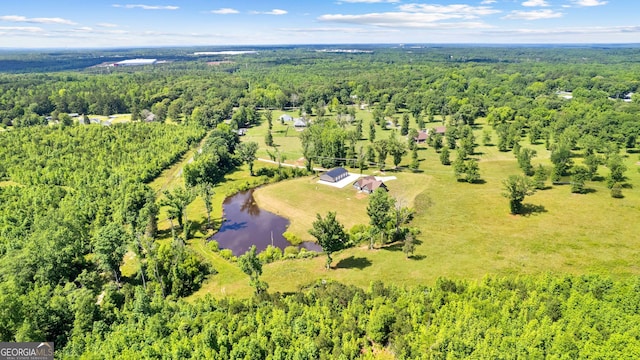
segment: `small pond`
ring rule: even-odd
[[[259,208],[253,197],[253,189],[246,191],[240,192],[226,199],[223,204],[224,220],[220,229],[211,239],[216,240],[221,248],[230,249],[237,256],[244,254],[252,245],[256,245],[257,251],[262,252],[269,244],[282,249],[291,245],[282,235],[286,230],[289,224],[288,219]],[[322,251],[320,246],[312,242],[303,242],[299,247],[318,252]]]

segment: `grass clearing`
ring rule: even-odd
[[[494,146],[478,146],[473,157],[479,160],[482,183],[470,184],[456,181],[451,166],[441,166],[438,153],[422,144],[419,151],[420,173],[385,173],[399,178],[387,183],[392,194],[417,210],[412,225],[421,229],[414,258],[407,260],[398,243],[370,251],[364,246],[344,250],[336,254],[332,270],[324,270],[325,256],[309,259],[280,261],[265,265],[263,278],[269,285],[269,292],[294,291],[318,279],[330,279],[366,288],[374,279],[408,287],[420,284],[432,285],[439,276],[457,279],[480,279],[487,275],[512,276],[547,273],[558,274],[600,274],[619,279],[640,274],[640,224],[637,219],[640,208],[640,193],[632,188],[640,185],[640,177],[637,154],[623,154],[630,187],[623,189],[624,199],[612,199],[604,181],[586,182],[592,192],[582,195],[572,194],[568,185],[551,187],[526,198],[524,202],[530,212],[524,216],[509,215],[508,200],[501,196],[503,179],[521,172],[512,152],[501,152]],[[308,233],[316,214],[334,210],[347,229],[356,224],[369,222],[366,214],[367,198],[359,196],[351,186],[339,189],[315,183],[318,177],[305,177],[265,186],[253,193],[260,207],[291,219],[290,231],[307,240],[313,239]],[[196,233],[189,246],[211,262],[219,274],[210,277],[199,291],[191,296],[189,301],[210,294],[216,297],[235,296],[246,297],[252,294],[247,278],[235,264],[210,251],[205,245],[206,234]],[[228,181],[215,187],[213,220],[222,221],[222,202],[228,191],[238,184],[252,180],[244,168],[226,177]],[[277,120],[280,113],[274,111],[274,139],[290,164],[300,157],[298,133],[276,133],[281,124]],[[532,164],[550,166],[549,153],[541,143],[530,145],[524,138],[520,146],[535,149],[538,153]],[[241,141],[255,141],[263,145],[267,127],[264,123],[251,129]],[[204,207],[198,198],[188,209],[190,220],[204,221]],[[481,143],[484,119],[480,119],[474,131],[477,143]],[[368,135],[367,112],[359,112],[357,117],[365,119],[363,134]],[[378,127],[376,137],[388,136],[392,131],[381,131]],[[400,165],[407,166],[411,161],[409,152]],[[601,166],[598,175],[605,177],[609,170]],[[442,124],[438,121],[426,125],[432,127]],[[577,163],[583,161],[579,156],[572,159]],[[268,166],[256,161],[256,167]],[[456,152],[452,150],[451,159],[455,159]]]
[[[260,207],[266,210],[288,218],[291,222],[288,230],[305,240],[315,240],[308,232],[316,218],[316,213],[323,215],[330,211],[337,211],[337,219],[348,229],[357,224],[365,223],[369,221],[366,211],[368,197],[350,186],[340,189],[317,183],[319,177],[305,177],[297,179],[289,180],[263,187],[254,192],[254,198]],[[392,196],[405,200],[405,204],[411,204],[413,200],[430,182],[431,177],[419,174],[386,172],[386,175],[394,175],[399,179],[386,182]]]

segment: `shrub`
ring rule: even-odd
[[[621,187],[620,183],[616,183],[611,187],[610,194],[611,192],[611,197],[616,198],[622,198],[624,197],[622,193],[622,185]]]
[[[302,244],[302,239],[298,236],[290,232],[287,231],[282,234],[285,239],[292,245],[298,246],[301,242]]]
[[[207,242],[207,246],[209,249],[210,250],[214,252],[218,252],[220,249],[219,250],[219,245],[217,241],[215,240],[210,240]]]
[[[306,250],[308,249],[301,248],[297,258],[301,259],[305,259],[317,257],[319,254],[318,252],[312,251]]]
[[[266,249],[257,255],[258,259],[264,264],[270,263],[281,259],[282,257],[282,250],[277,247],[270,245],[268,245]]]
[[[349,240],[347,244],[345,244],[346,247],[350,247],[358,245],[364,242],[368,242],[371,232],[371,226],[363,224],[355,224],[349,231]]]
[[[300,251],[300,249],[296,246],[287,246],[284,250],[284,257],[285,259],[289,259],[296,258],[298,255]]]
[[[220,256],[224,257],[223,258],[231,261],[235,261],[235,257],[233,254],[232,250],[228,249],[221,249],[219,252]]]

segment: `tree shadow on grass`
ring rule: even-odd
[[[535,215],[540,213],[544,213],[548,212],[544,206],[542,205],[527,204],[523,204],[520,213],[520,215],[525,216]]]
[[[590,188],[584,188],[582,193],[580,194],[589,194],[596,193],[597,191],[596,189]]]
[[[422,255],[416,254],[417,255],[412,255],[408,257],[408,259],[416,261],[418,261],[426,259],[426,255]]]
[[[361,270],[372,265],[372,263],[369,259],[362,257],[357,257],[351,256],[341,260],[336,264],[335,268],[338,269],[340,268],[345,269],[356,268]]]
[[[404,243],[403,241],[397,241],[392,243],[383,245],[379,248],[382,250],[391,251],[396,252],[403,251]],[[418,239],[414,239],[413,243],[414,243],[415,246],[418,246],[422,244],[422,241]]]

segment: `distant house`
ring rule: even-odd
[[[286,114],[284,114],[280,116],[279,119],[281,122],[286,122],[293,121],[293,119],[290,115]]]
[[[73,118],[76,118],[80,116],[78,113],[69,113],[68,115]]]
[[[435,131],[436,134],[439,134],[444,135],[446,132],[446,126],[437,126],[434,131]]]
[[[357,190],[370,194],[374,192],[376,189],[381,188],[388,192],[387,187],[382,181],[378,180],[373,176],[367,176],[357,180],[353,185]]]
[[[328,171],[320,176],[320,180],[333,183],[338,182],[343,179],[349,176],[349,174],[347,170],[341,167],[338,167]]]
[[[413,138],[416,143],[423,143],[427,140],[429,135],[427,130],[422,130],[418,132],[418,136]]]
[[[90,123],[93,124],[100,124],[101,122],[102,121],[98,118],[90,118]]]
[[[240,128],[234,131],[240,136],[242,136],[246,135],[246,133],[248,129],[246,128]]]
[[[295,120],[294,118],[294,127],[298,128],[302,128],[307,127],[307,123],[304,119],[300,118],[296,118]]]
[[[627,94],[624,97],[623,101],[626,102],[632,102],[632,98],[634,94],[635,93],[631,92]]]
[[[573,98],[572,92],[570,91],[560,91],[556,92],[557,95],[567,100],[569,100]]]
[[[153,122],[157,120],[157,118],[155,114],[151,112],[150,111],[144,120],[145,122],[150,123],[148,122]]]

